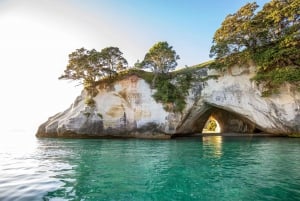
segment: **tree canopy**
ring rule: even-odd
[[[300,0],[272,0],[263,7],[259,12],[255,12],[258,7],[256,3],[249,3],[239,9],[236,13],[228,15],[223,22],[221,26],[215,33],[213,39],[213,44],[210,52],[210,56],[215,58],[218,67],[229,67],[235,64],[242,64],[251,60],[255,62],[258,67],[257,74],[253,79],[259,82],[264,82],[267,89],[266,93],[273,93],[282,83],[287,82],[293,83],[300,86]]]
[[[215,33],[213,40],[213,45],[211,49],[211,56],[216,56],[216,58],[220,58],[235,53],[239,52],[247,48],[255,46],[256,42],[255,31],[252,26],[252,21],[254,17],[254,12],[258,6],[256,3],[247,3],[246,5],[239,9],[236,13],[228,15],[223,22],[221,26]]]
[[[257,3],[248,3],[239,9],[236,13],[228,15],[223,22],[221,26],[215,33],[213,39],[213,45],[211,49],[210,56],[218,59],[247,50],[255,51],[257,48],[278,42],[288,39],[290,44],[293,45],[299,41],[300,0],[272,0],[272,1],[264,5],[263,9],[257,13],[255,12],[258,7]]]
[[[141,64],[142,68],[149,68],[155,73],[167,73],[171,70],[175,69],[177,65],[177,60],[180,59],[175,50],[174,51],[172,46],[171,46],[166,42],[158,42],[152,46],[146,54]]]
[[[126,69],[126,68],[128,65],[128,63],[126,59],[122,56],[124,54],[116,47],[108,47],[103,49],[102,49],[100,53],[100,56],[103,67],[103,69],[105,69],[110,76],[113,74],[114,74],[119,71]]]
[[[89,50],[88,50],[84,48],[79,48],[81,49],[77,49],[69,55],[69,61],[67,66],[65,70],[64,69],[64,74],[59,77],[59,79],[66,79],[83,81],[84,83],[89,82],[94,82],[101,78],[105,74],[101,71],[102,65],[99,58],[99,51],[98,53],[95,49]]]
[[[86,86],[94,86],[95,83],[105,77],[114,74],[118,71],[125,69],[128,65],[126,59],[122,55],[123,53],[116,47],[109,47],[102,49],[99,53],[96,49],[88,50],[84,48],[77,49],[69,55],[69,61],[63,75],[60,76],[59,79],[64,79],[77,80],[81,82]]]

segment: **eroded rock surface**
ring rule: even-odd
[[[187,105],[182,113],[165,112],[163,104],[155,101],[152,96],[155,91],[142,79],[134,74],[112,84],[103,84],[97,88],[98,94],[94,97],[95,107],[90,107],[85,104],[85,100],[87,97],[85,90],[67,110],[52,117],[38,128],[37,137],[129,137],[152,138],[168,138],[173,134],[179,134],[201,133],[202,130],[209,116],[213,116],[220,124],[222,132],[230,132],[249,133],[259,131],[277,134],[281,134],[300,133],[300,95],[291,85],[285,84],[280,90],[280,94],[273,95],[270,97],[262,97],[260,86],[258,86],[250,80],[253,76],[255,72],[255,67],[232,67],[231,72],[227,72],[220,74],[215,71],[204,68],[195,73],[196,78],[193,82],[189,94],[186,98]],[[219,79],[209,79],[205,81],[202,79],[212,75],[219,75]]]
[[[93,98],[95,102],[95,107],[90,107],[85,104],[85,99],[88,97],[85,91],[77,99],[71,107],[64,112],[51,117],[46,123],[40,126],[37,136],[68,136],[72,137],[76,135],[82,137],[86,136],[95,137],[136,137],[151,138],[155,137],[162,138],[168,138],[170,133],[174,133],[178,122],[180,119],[180,114],[169,113],[164,110],[162,104],[156,102],[152,97],[154,92],[144,80],[134,75],[110,85],[102,85],[97,88],[98,92],[97,96]]]

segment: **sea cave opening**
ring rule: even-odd
[[[206,133],[204,134],[211,133],[259,133],[263,131],[256,124],[249,120],[247,115],[235,112],[231,110],[228,110],[207,104],[202,109],[197,111],[197,113],[194,113],[195,116],[187,118],[191,122],[187,125],[192,133]]]
[[[246,133],[244,134],[262,133],[266,131],[263,128],[252,121],[249,117],[251,117],[249,114],[236,112],[229,108],[223,108],[205,103],[199,107],[193,108],[189,114],[185,117],[182,124],[177,128],[177,132],[182,135],[191,134],[191,135],[196,134],[202,134],[200,133],[208,134],[210,133],[215,134],[219,134],[226,133],[231,134],[238,133],[236,134]]]
[[[218,121],[212,116],[210,116],[206,122],[202,130],[202,133],[221,133],[221,127]]]

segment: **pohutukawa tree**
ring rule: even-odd
[[[215,32],[213,39],[213,45],[209,56],[217,58],[216,59],[225,57],[239,53],[245,50],[255,51],[258,48],[286,40],[292,47],[299,44],[300,14],[300,0],[273,0],[264,5],[263,9],[257,13],[255,12],[258,7],[257,3],[248,3],[239,9],[236,13],[228,15],[222,23],[221,27]]]
[[[167,73],[171,70],[175,69],[177,65],[177,60],[180,59],[175,50],[174,51],[172,46],[171,46],[166,42],[157,42],[159,43],[154,44],[149,50],[147,54],[146,54],[142,63],[142,67],[145,68],[149,68],[155,73]]]
[[[251,60],[255,62],[257,67],[257,74],[253,79],[259,82],[264,82],[265,88],[274,89],[278,88],[282,83],[287,82],[296,84],[300,90],[300,0],[272,0],[266,3],[260,12],[256,12],[257,7],[257,3],[249,3],[242,7],[235,13],[227,16],[220,27],[215,33],[213,40],[213,45],[211,48],[210,56],[215,58],[218,67],[229,67],[236,64],[245,64]],[[270,92],[275,90],[267,90],[266,95]]]
[[[240,52],[245,49],[256,45],[257,39],[255,36],[255,31],[253,28],[251,20],[255,17],[255,11],[258,6],[255,2],[253,3],[249,3],[239,9],[236,13],[228,15],[223,22],[221,26],[215,33],[213,40],[213,45],[211,49],[210,56],[216,56],[216,58],[220,58],[231,54]]]
[[[116,47],[108,47],[103,49],[99,52],[94,49],[90,50],[87,50],[84,48],[77,49],[69,55],[69,62],[64,72],[65,73],[58,78],[62,79],[77,80],[82,84],[84,84],[85,88],[94,87],[97,82],[107,76],[110,76],[117,73],[117,72],[126,68],[128,64],[126,60],[122,55],[123,53]]]
[[[117,72],[125,69],[128,67],[128,63],[126,59],[122,56],[124,54],[116,47],[108,47],[103,49],[102,49],[100,53],[100,56],[103,69],[109,76],[111,76]]]
[[[154,78],[152,82],[153,85],[155,85],[155,81],[158,74],[166,74],[170,71],[175,69],[177,65],[177,60],[181,58],[177,55],[175,49],[174,51],[172,46],[171,46],[166,42],[158,42],[152,46],[146,54],[140,66],[143,68],[149,68],[155,73]]]
[[[95,49],[89,50],[88,50],[84,48],[79,48],[81,49],[77,49],[69,55],[69,61],[67,66],[65,70],[64,69],[64,74],[59,77],[59,79],[79,80],[80,84],[85,84],[94,83],[98,80],[102,78],[104,74],[102,71],[102,65],[99,52],[98,53]]]

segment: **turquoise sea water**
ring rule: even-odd
[[[300,200],[300,139],[279,138],[223,137],[210,137],[167,140],[142,140],[130,139],[126,140],[90,139],[36,139],[31,136],[21,140],[11,137],[0,142],[0,200],[22,200],[26,201],[43,200],[137,200],[213,200]]]

